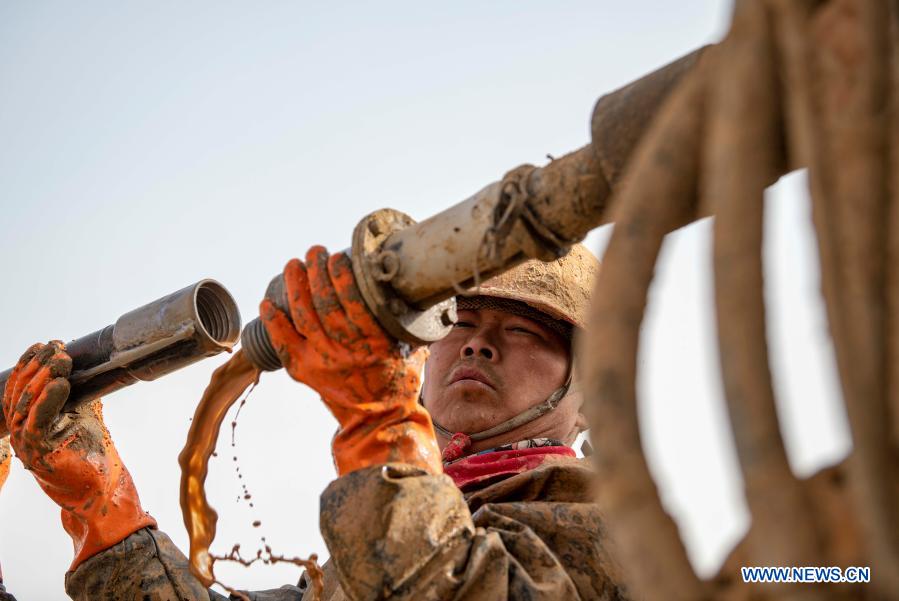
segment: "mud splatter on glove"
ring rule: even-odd
[[[393,462],[412,464],[436,474],[442,472],[441,460],[430,416],[417,402],[424,351],[405,358],[398,343],[383,330],[368,310],[355,283],[350,259],[344,252],[330,256],[322,246],[315,246],[308,251],[305,264],[294,258],[285,266],[284,275],[290,313],[290,318],[267,299],[261,303],[260,313],[276,351],[290,376],[316,390],[341,426],[332,443],[334,460],[341,475],[369,466]]]
[[[50,498],[62,508],[62,524],[74,541],[75,557],[71,566],[72,570],[89,557],[116,544],[143,527],[156,526],[156,521],[142,510],[135,486],[111,439],[102,417],[102,404],[99,399],[81,405],[73,412],[61,412],[69,394],[72,363],[61,342],[53,341],[46,345],[36,343],[22,356],[8,380],[2,399],[3,414],[10,431],[10,442],[16,454]]]

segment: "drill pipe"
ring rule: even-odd
[[[63,410],[70,410],[73,406],[115,391],[139,381],[151,381],[202,359],[232,348],[238,339],[241,318],[235,301],[222,285],[212,279],[205,279],[122,315],[114,324],[67,343],[66,350],[72,359],[71,392]],[[0,373],[0,394],[2,394],[12,369]],[[8,434],[5,419],[0,419],[0,438]]]
[[[367,305],[385,329],[401,341],[414,344],[429,343],[444,336],[455,317],[452,300],[457,294],[532,257],[550,261],[562,255],[592,229],[610,221],[608,201],[628,159],[657,111],[686,72],[692,69],[705,48],[701,48],[597,100],[592,118],[592,143],[538,168],[526,164],[509,172],[501,181],[492,183],[468,199],[418,224],[397,212],[379,211],[363,219],[354,234],[352,257],[357,282]],[[248,322],[242,337],[244,349],[257,368],[272,371],[282,366],[259,319]],[[266,297],[286,311],[281,275],[270,283]]]

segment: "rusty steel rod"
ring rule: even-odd
[[[714,279],[720,360],[726,399],[752,521],[746,547],[751,565],[814,565],[822,543],[805,487],[791,471],[779,428],[766,339],[762,253],[764,192],[774,174],[782,173],[784,164],[779,93],[772,40],[766,6],[756,0],[737,0],[731,31],[716,53],[710,88],[706,139],[703,146],[702,194],[714,208]],[[786,600],[807,596],[809,585],[755,585],[779,590]],[[822,590],[816,593],[825,599],[829,596]]]
[[[824,586],[764,586],[747,594],[761,598],[899,598],[896,451],[890,425],[899,395],[888,371],[899,362],[899,343],[887,339],[898,329],[899,277],[886,258],[899,256],[899,214],[887,192],[896,193],[897,141],[896,107],[898,6],[875,0],[738,0],[731,34],[676,91],[636,151],[611,202],[615,230],[605,255],[591,310],[592,320],[580,354],[600,485],[597,499],[607,518],[616,553],[637,596],[648,599],[732,598],[726,577],[702,584],[691,572],[672,523],[663,510],[642,453],[636,409],[636,366],[639,336],[650,280],[664,234],[705,210],[715,214],[715,270],[720,353],[728,404],[753,521],[751,531],[730,557],[745,564],[871,565],[874,577],[863,589],[838,590]],[[819,246],[823,291],[854,445],[849,459],[800,482],[790,470],[777,419],[766,344],[761,251],[764,189],[787,169],[808,164],[813,220]],[[672,110],[691,84],[696,97]],[[702,173],[702,199],[694,199],[698,173]]]
[[[890,98],[888,135],[890,141],[888,149],[888,186],[891,194],[887,200],[887,266],[899,265],[899,8],[895,3],[890,5],[889,22],[890,26],[889,73]],[[887,318],[886,336],[887,340],[887,356],[886,365],[888,405],[890,416],[891,440],[893,452],[899,455],[899,269],[892,268],[886,270]]]
[[[885,278],[887,174],[886,170],[888,86],[889,13],[887,3],[877,0],[859,0],[855,2],[832,2],[818,11],[812,23],[812,34],[819,50],[817,55],[820,125],[828,137],[822,167],[832,173],[831,186],[821,202],[831,216],[823,225],[830,228],[828,238],[833,247],[827,257],[836,285],[825,298],[840,326],[834,333],[844,399],[853,440],[853,450],[848,463],[850,492],[860,520],[871,568],[883,576],[872,586],[887,598],[899,599],[899,519],[895,480],[888,477],[896,462],[891,444],[886,399]]]
[[[628,588],[636,598],[650,600],[691,600],[704,598],[707,586],[696,577],[678,535],[677,526],[662,506],[642,450],[637,414],[636,371],[639,334],[653,269],[664,236],[695,217],[705,78],[701,63],[677,88],[656,119],[654,127],[640,145],[625,175],[614,205],[613,219],[616,223],[594,291],[588,331],[578,351],[591,436],[595,451],[592,457],[598,473],[598,503],[605,516],[616,556],[623,569]]]
[[[610,185],[614,185],[622,175],[633,150],[651,124],[646,121],[647,117],[654,115],[686,74],[693,69],[708,46],[688,54],[652,73],[600,98],[594,108],[591,121],[591,134],[592,144],[604,178]]]

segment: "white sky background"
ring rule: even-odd
[[[718,1],[680,3],[638,0],[631,2],[359,3],[127,3],[4,2],[0,7],[0,321],[0,370],[10,366],[31,342],[78,337],[113,322],[120,314],[204,277],[218,278],[235,296],[246,320],[253,318],[269,278],[315,242],[336,250],[348,247],[352,228],[365,213],[390,206],[422,219],[462,200],[521,162],[544,163],[547,152],[557,156],[588,143],[590,113],[597,97],[723,34],[731,3]],[[645,327],[640,382],[645,443],[667,507],[675,514],[697,569],[708,575],[748,526],[717,373],[710,265],[710,220],[672,234],[664,247]],[[220,515],[216,547],[223,553],[236,541],[253,552],[260,532],[249,525],[257,518],[277,553],[328,555],[318,531],[318,495],[334,476],[328,445],[336,424],[313,393],[281,373],[266,375],[240,416],[237,454],[257,510],[234,502],[240,491],[225,433],[208,481],[209,496]],[[777,185],[769,200],[765,251],[773,366],[792,464],[803,475],[842,456],[849,446],[818,289],[816,254],[802,175]],[[192,412],[211,372],[226,357],[217,357],[155,382],[136,385],[107,398],[107,422],[139,489],[143,504],[183,550],[187,544],[178,504],[178,462]],[[73,554],[56,509],[16,460],[0,499],[0,560],[8,588],[21,599],[64,600],[63,577]],[[244,568],[219,564],[219,577],[242,588],[270,588],[297,581],[300,569],[290,566]],[[591,248],[601,253],[608,229],[590,236]]]

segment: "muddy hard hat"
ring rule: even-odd
[[[594,255],[582,244],[574,244],[565,256],[550,262],[530,259],[509,270],[481,283],[479,287],[470,289],[464,298],[486,297],[519,301],[554,319],[559,319],[581,329],[585,327],[593,286],[601,264]]]

